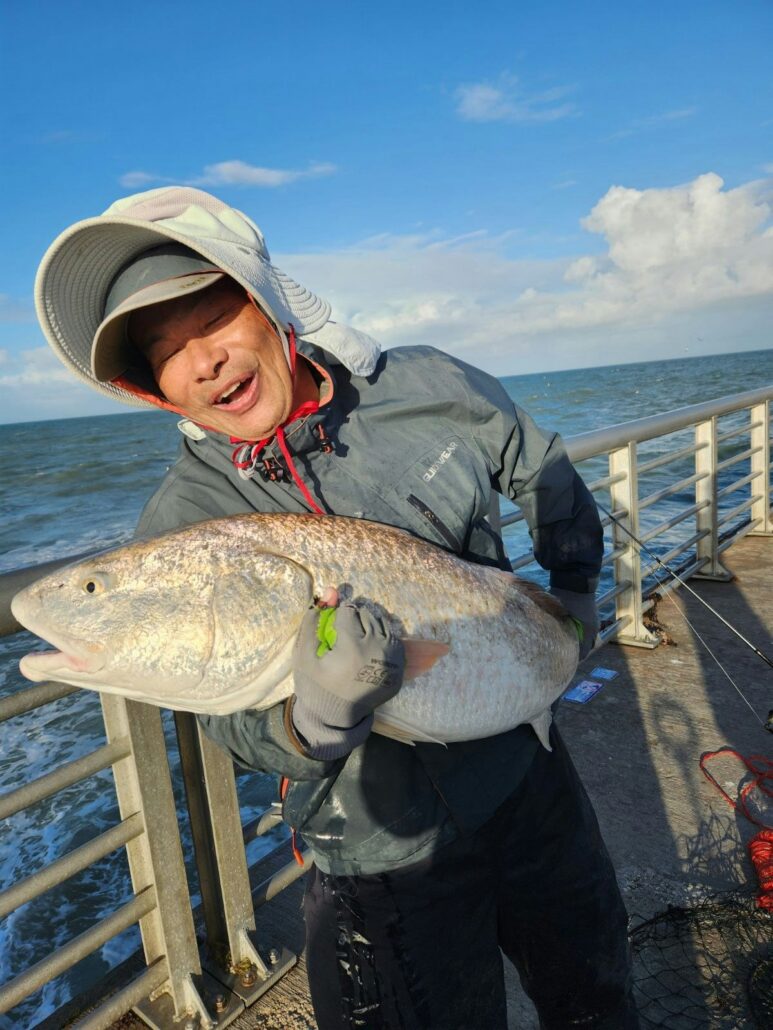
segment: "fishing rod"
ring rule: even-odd
[[[640,540],[618,519],[602,505],[596,502],[598,508],[646,554],[671,576],[728,628],[764,662],[769,668],[773,669],[773,660],[749,640],[719,612]],[[711,656],[757,719],[766,730],[773,733],[773,708],[768,714],[767,721],[761,718],[738,686],[686,615],[674,602],[676,609]]]

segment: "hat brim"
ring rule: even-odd
[[[166,279],[137,291],[119,304],[98,327],[94,336],[91,352],[91,371],[97,381],[103,383],[111,381],[124,373],[130,365],[135,348],[129,340],[127,331],[129,318],[135,311],[195,293],[207,288],[225,277],[225,273],[218,271],[203,271]]]
[[[111,398],[138,407],[152,407],[149,403],[111,383],[95,378],[91,357],[94,337],[102,322],[105,301],[110,285],[121,268],[141,253],[167,240],[173,240],[195,251],[237,282],[256,299],[268,316],[284,331],[292,323],[298,335],[314,332],[329,320],[330,306],[250,249],[212,238],[199,238],[178,232],[159,223],[115,215],[91,218],[72,225],[54,241],[42,259],[35,282],[35,305],[40,323],[53,350],[78,379]]]

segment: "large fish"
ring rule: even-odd
[[[579,641],[571,619],[555,599],[530,582],[501,571],[462,560],[402,530],[362,520],[341,517],[251,514],[209,521],[106,552],[54,572],[18,593],[11,604],[16,620],[61,650],[31,653],[21,660],[21,673],[35,681],[49,679],[117,694],[169,708],[219,714],[273,705],[293,693],[292,652],[299,625],[310,605],[332,585],[343,599],[353,599],[387,615],[398,636],[436,645],[407,645],[407,651],[434,651],[435,664],[406,682],[396,696],[378,709],[374,730],[399,739],[448,742],[489,736],[529,722],[547,747],[551,703],[558,698],[576,671]]]

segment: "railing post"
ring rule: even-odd
[[[771,516],[770,475],[771,442],[770,444],[771,424],[769,401],[765,401],[751,408],[751,421],[752,425],[750,447],[758,452],[752,454],[750,471],[758,476],[751,482],[751,492],[753,497],[757,492],[761,494],[760,500],[753,503],[750,512],[752,522],[759,519],[760,523],[749,535],[768,536],[773,535],[773,520]]]
[[[721,563],[718,552],[718,520],[717,475],[718,447],[717,438],[717,418],[713,417],[695,425],[695,471],[702,476],[695,484],[695,494],[696,504],[705,503],[704,507],[696,512],[696,532],[707,532],[696,544],[696,560],[706,559],[703,566],[694,574],[696,578],[720,581],[729,581],[734,577]]]
[[[648,648],[658,647],[659,639],[647,629],[643,623],[641,557],[638,547],[617,523],[612,522],[613,550],[622,549],[623,553],[614,562],[614,576],[616,585],[626,583],[630,585],[615,598],[616,620],[625,620],[622,630],[614,639],[619,643]],[[623,447],[609,452],[609,475],[618,480],[610,484],[611,510],[625,512],[617,520],[635,537],[639,537],[637,454],[635,441]]]
[[[206,969],[247,1004],[251,1004],[296,963],[298,957],[285,949],[271,948],[277,957],[269,965],[264,961],[252,939],[256,926],[233,763],[225,753],[204,735],[194,715],[176,711],[175,718],[183,777],[191,822],[207,937],[207,949],[213,964]]]
[[[122,820],[140,812],[144,822],[144,833],[129,841],[126,846],[134,893],[138,894],[150,886],[155,888],[158,906],[141,919],[140,926],[147,965],[165,957],[168,968],[168,979],[153,996],[169,995],[174,1009],[172,1020],[198,1015],[202,1028],[214,1025],[192,977],[201,975],[201,971],[160,711],[155,707],[113,695],[101,694],[101,702],[108,741],[129,737],[133,753],[114,764],[113,769],[117,799]]]

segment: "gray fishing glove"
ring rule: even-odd
[[[580,593],[557,587],[551,587],[549,592],[560,601],[568,613],[575,621],[577,627],[580,644],[579,661],[583,660],[593,648],[600,626],[599,617],[594,594],[590,593]]]
[[[290,699],[289,716],[305,752],[312,758],[330,760],[347,754],[365,740],[372,727],[374,709],[395,695],[401,686],[405,663],[403,644],[391,631],[385,620],[362,607],[347,603],[337,608],[313,608],[304,616],[295,646],[293,664],[295,695]]]

